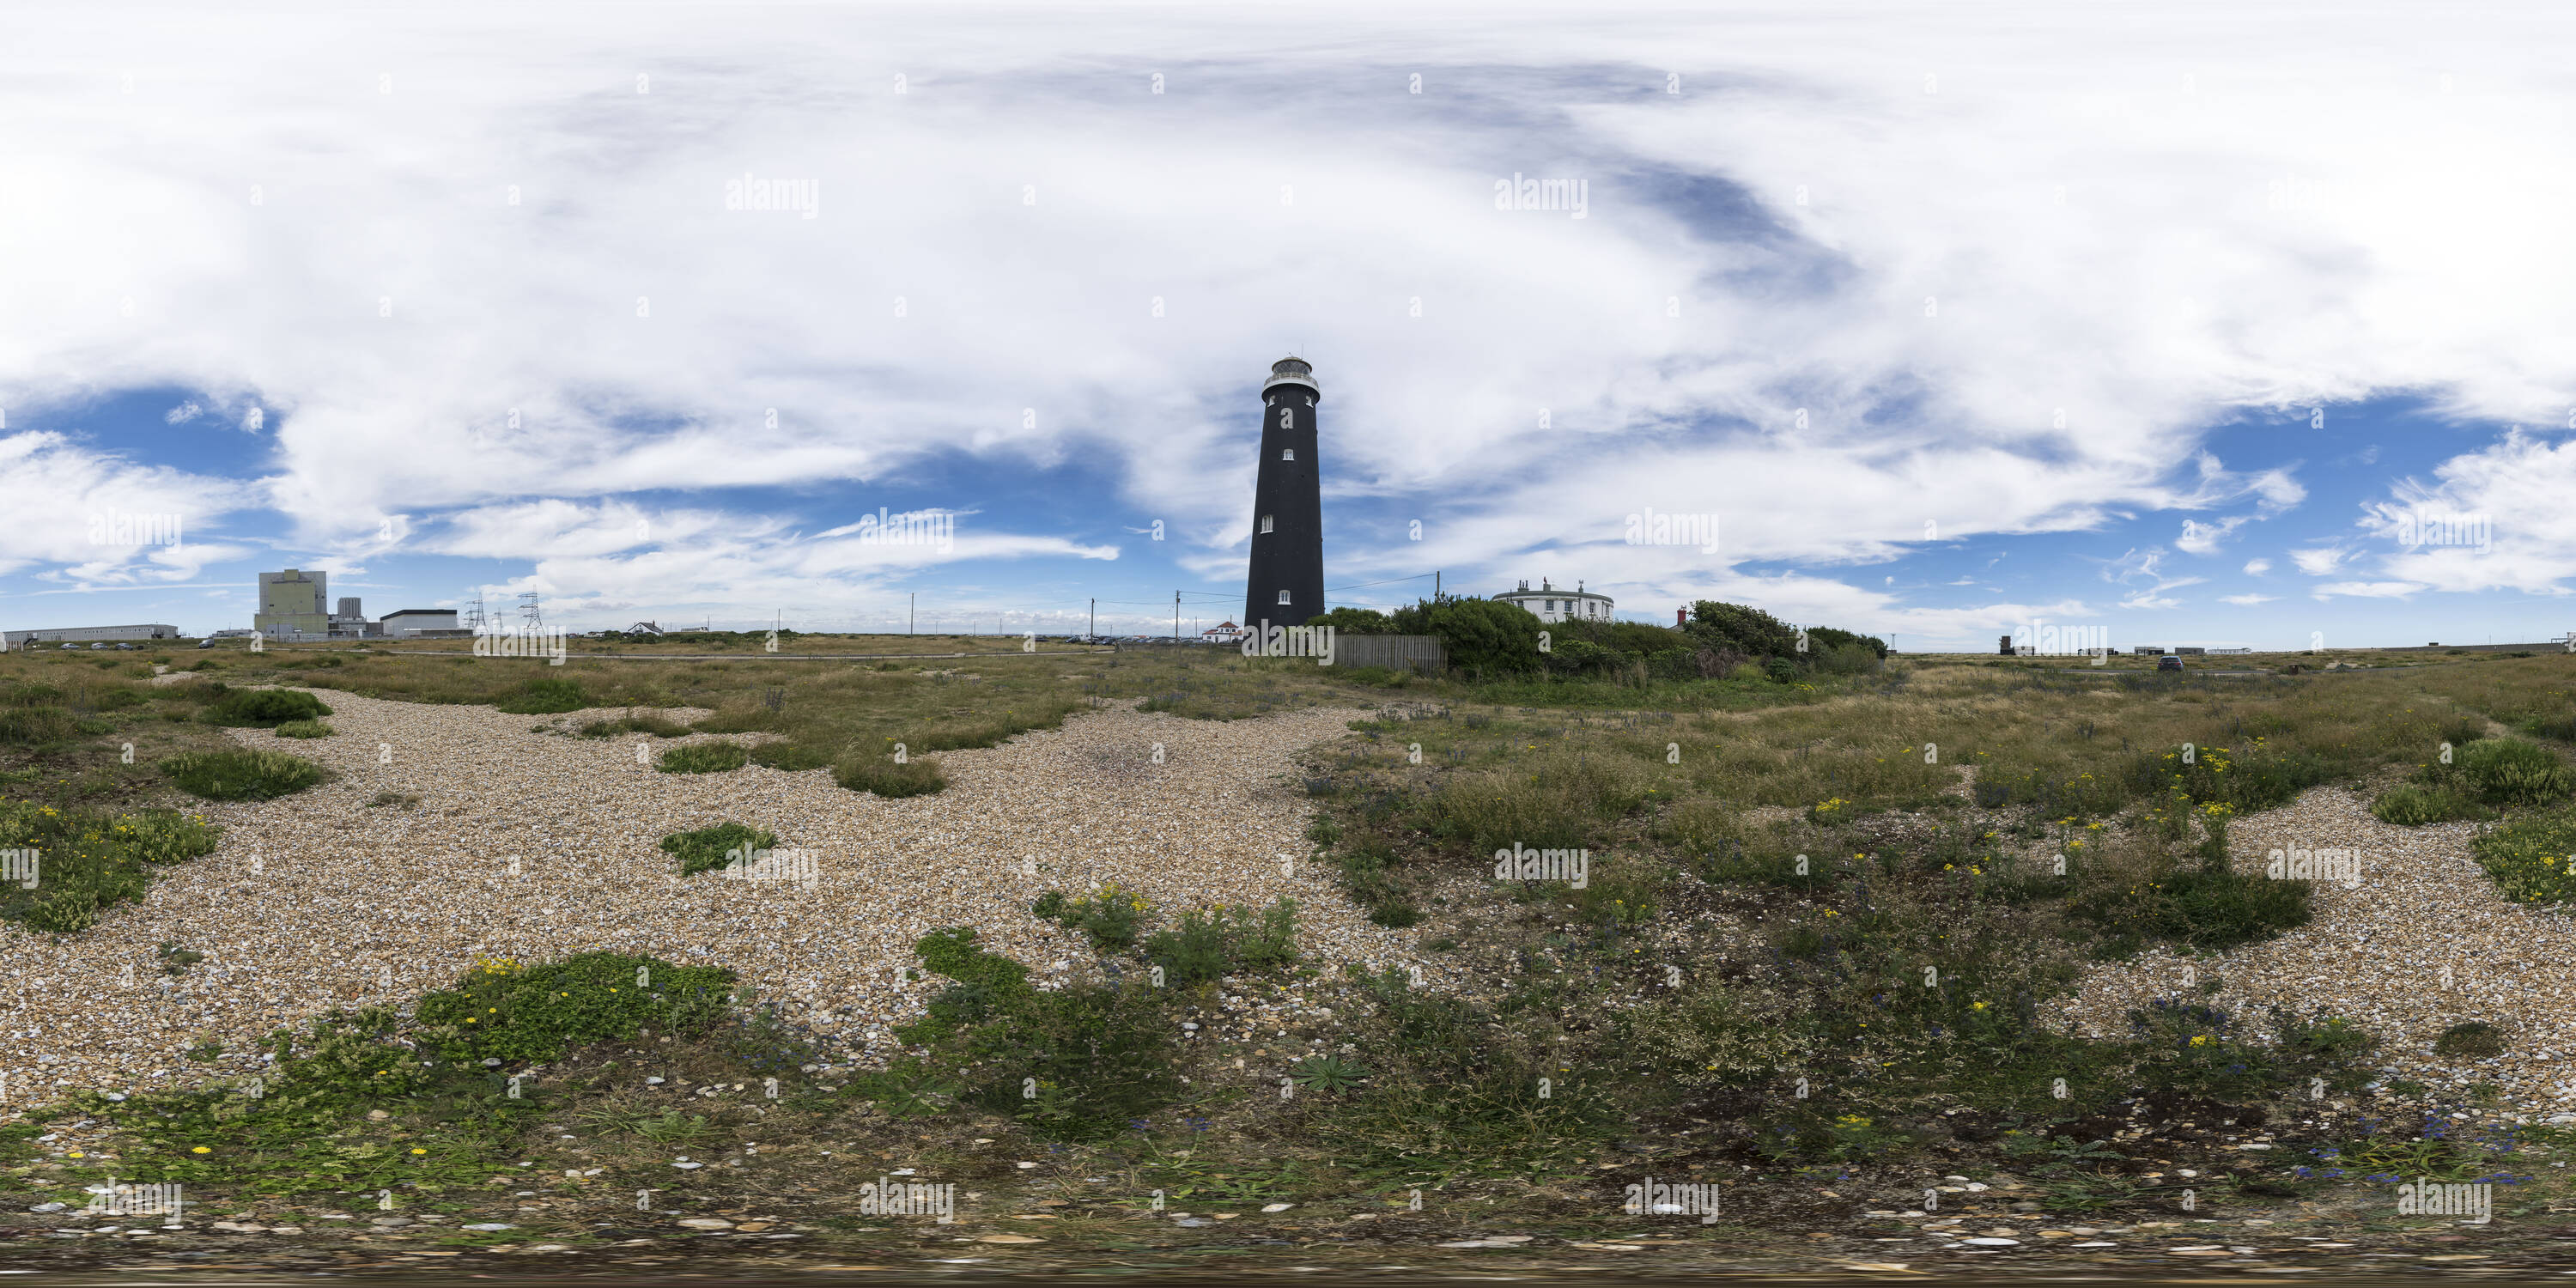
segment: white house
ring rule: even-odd
[[[1497,600],[1516,604],[1548,623],[1571,619],[1608,620],[1612,619],[1613,601],[1609,596],[1583,590],[1579,581],[1576,591],[1556,591],[1548,580],[1543,579],[1539,590],[1532,590],[1526,581],[1521,581],[1515,591],[1492,596]]]

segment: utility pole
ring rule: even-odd
[[[1173,638],[1176,645],[1179,640],[1179,614],[1181,599],[1181,591],[1175,590],[1175,609]]]
[[[1434,604],[1438,603],[1441,595],[1442,573],[1440,570],[1435,570],[1435,589]]]
[[[1088,644],[1097,633],[1096,624],[1096,596],[1090,600],[1090,628],[1086,640]]]
[[[917,592],[908,592],[907,631],[908,636],[914,634],[914,615],[917,604]]]

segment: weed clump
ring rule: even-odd
[[[2576,903],[2576,810],[2561,811],[2524,817],[2481,832],[2471,840],[2471,852],[2507,898],[2522,903],[2563,904]]]
[[[0,881],[0,915],[36,930],[65,934],[89,928],[116,906],[140,901],[157,868],[202,856],[216,848],[217,829],[169,810],[149,810],[115,816],[60,810],[23,801],[0,801],[0,849],[33,851],[35,864],[23,879]]]
[[[311,693],[279,689],[227,689],[206,708],[201,717],[208,723],[230,727],[276,727],[290,722],[311,721],[334,713]]]
[[[593,704],[580,685],[572,680],[548,677],[527,681],[517,692],[503,697],[494,703],[496,710],[510,714],[556,714],[589,708]]]
[[[299,720],[285,723],[276,727],[275,733],[281,737],[311,739],[333,736],[335,731],[329,724],[316,720]]]
[[[657,766],[662,773],[704,773],[723,772],[742,768],[748,761],[748,754],[741,746],[727,742],[711,742],[672,748],[662,753]]]
[[[16,745],[41,745],[70,737],[78,728],[75,718],[67,710],[49,706],[13,706],[0,709],[0,743]]]
[[[937,793],[948,785],[935,759],[911,758],[901,764],[884,756],[854,756],[843,759],[834,766],[835,781],[845,789],[872,793],[881,797],[898,798]]]
[[[1134,978],[1037,990],[1020,964],[977,948],[972,928],[950,928],[924,936],[915,946],[927,969],[955,981],[929,1003],[925,1017],[896,1031],[899,1040],[932,1048],[930,1063],[905,1073],[909,1085],[888,1089],[918,1102],[936,1086],[948,1087],[963,1102],[1016,1120],[1043,1139],[1101,1140],[1167,1104],[1179,1093],[1177,1031],[1159,991]]]
[[[2437,1039],[2434,1045],[2437,1054],[2452,1058],[2479,1059],[2501,1055],[2508,1048],[2504,1033],[2494,1025],[2481,1021],[2469,1021],[2450,1026]]]
[[[179,753],[165,758],[159,766],[173,784],[193,795],[212,800],[265,800],[295,793],[327,780],[328,772],[316,763],[285,752],[245,749]]]
[[[777,843],[776,835],[736,823],[722,823],[707,828],[671,834],[661,838],[660,848],[680,860],[679,876],[685,877],[727,866],[735,857],[775,847]]]
[[[706,1028],[722,1016],[734,975],[717,967],[688,967],[626,954],[594,951],[551,963],[525,966],[505,961],[487,961],[466,972],[454,987],[422,996],[416,1013],[425,1043],[451,1061],[552,1061],[572,1046],[595,1041],[630,1041],[646,1026],[661,1033]]]

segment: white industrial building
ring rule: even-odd
[[[16,649],[30,643],[97,642],[178,639],[180,635],[176,627],[168,624],[138,624],[130,625],[46,629],[4,632],[9,649]]]

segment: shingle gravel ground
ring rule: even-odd
[[[1168,908],[1297,900],[1301,951],[1318,960],[1403,960],[1412,934],[1376,927],[1305,860],[1307,807],[1295,790],[1294,753],[1343,732],[1359,710],[1308,709],[1229,724],[1110,708],[994,748],[940,753],[951,787],[932,796],[890,801],[837,787],[828,770],[672,775],[638,762],[684,740],[580,739],[531,729],[623,714],[623,710],[529,718],[481,707],[411,704],[326,692],[337,736],[304,742],[238,729],[235,740],[317,758],[342,778],[272,803],[202,803],[198,812],[226,829],[217,852],[166,873],[143,902],[61,941],[12,926],[0,931],[0,1058],[13,1098],[56,1087],[145,1088],[194,1084],[251,1071],[253,1038],[342,1004],[402,1002],[451,982],[480,955],[532,961],[600,948],[647,953],[683,963],[724,965],[866,1059],[893,1053],[885,1028],[914,1014],[937,984],[892,982],[921,933],[959,924],[1041,973],[1083,955],[1078,939],[1027,911],[1038,892],[1114,882]],[[752,824],[817,857],[817,886],[700,876],[681,881],[657,842],[667,833],[728,821]],[[162,976],[154,948],[165,940],[208,954],[180,980]],[[180,1051],[211,1038],[231,1053],[213,1062],[183,1061]],[[420,796],[414,807],[366,805],[384,790]]]
[[[2564,912],[2507,902],[2469,852],[2478,824],[2452,823],[2410,828],[2383,823],[2367,812],[2368,795],[2333,786],[2310,789],[2285,807],[2241,817],[2230,828],[2231,859],[2240,872],[2261,873],[2273,849],[2358,849],[2360,883],[2314,882],[2311,924],[2266,941],[2198,960],[2162,951],[2092,969],[2065,1010],[2078,1032],[2103,1036],[2127,1031],[2126,1013],[2157,998],[2203,1000],[2249,1024],[2261,1024],[2269,1006],[2342,1015],[2382,1040],[2376,1064],[2442,1090],[2492,1080],[2510,1108],[2566,1110],[2576,1094],[2576,988],[2568,984],[2569,962],[2576,962],[2576,921]],[[2473,1019],[2504,1027],[2511,1043],[2505,1054],[2484,1060],[2435,1055],[2433,1044],[2447,1027]],[[2216,996],[2204,999],[2196,985],[2216,977],[2224,982]]]

